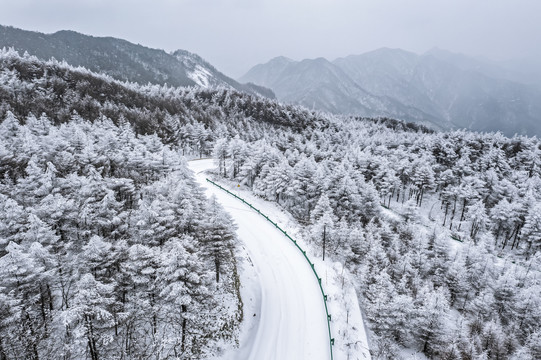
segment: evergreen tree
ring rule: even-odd
[[[217,204],[216,198],[212,196],[209,201],[207,210],[205,220],[199,224],[200,230],[203,234],[201,244],[203,248],[203,252],[214,266],[216,283],[220,283],[220,274],[224,269],[231,270],[230,266],[226,262],[230,257],[234,247],[233,243],[234,235],[231,230],[232,220],[227,214],[220,211]]]
[[[96,280],[91,274],[84,274],[76,284],[76,291],[70,308],[64,311],[63,315],[65,323],[69,326],[71,339],[69,339],[70,348],[69,352],[76,357],[88,357],[93,360],[97,360],[103,357],[110,342],[111,330],[114,326],[113,316],[111,313],[111,308],[115,301],[113,292],[114,288],[113,284],[106,285],[101,282]]]
[[[526,217],[521,237],[526,241],[528,248],[528,253],[534,253],[541,250],[541,204],[534,204],[530,209]]]
[[[449,311],[449,306],[445,294],[440,290],[432,291],[425,288],[417,299],[418,305],[414,327],[418,334],[422,351],[429,356],[438,356],[442,351],[445,344],[446,336],[446,323]]]

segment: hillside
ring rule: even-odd
[[[538,280],[541,269],[541,145],[537,139],[524,137],[507,138],[497,133],[482,134],[465,131],[446,132],[415,132],[392,129],[356,119],[336,120],[328,130],[311,129],[300,134],[281,133],[270,146],[265,140],[249,141],[234,138],[215,143],[215,155],[219,160],[217,172],[256,195],[276,204],[296,218],[304,238],[311,244],[317,256],[349,271],[367,321],[372,357],[380,359],[411,359],[412,354],[423,354],[430,359],[538,359],[541,354],[541,288]],[[350,355],[361,359],[353,344]]]
[[[175,86],[197,86],[203,88],[221,86],[273,98],[272,91],[252,84],[241,84],[221,73],[210,64],[197,55],[184,50],[178,50],[171,54],[161,50],[149,48],[120,39],[109,37],[102,38],[85,35],[72,31],[60,31],[53,34],[45,34],[8,27],[0,25],[0,47],[13,48],[22,53],[26,52],[43,60],[54,58],[60,61],[64,60],[72,66],[81,66],[95,72],[109,75],[116,79],[124,81],[136,82],[144,85],[148,83]]]
[[[45,61],[7,49],[0,52],[0,219],[1,258],[0,309],[0,351],[10,357],[54,359],[57,353],[73,360],[96,353],[117,357],[156,354],[199,358],[218,353],[221,341],[234,345],[241,317],[234,255],[238,246],[229,217],[213,202],[205,202],[186,167],[182,155],[215,157],[217,168],[214,174],[280,207],[288,213],[312,253],[322,257],[335,269],[336,285],[351,281],[366,317],[372,357],[392,360],[416,352],[435,359],[503,358],[533,360],[541,357],[541,290],[538,279],[541,268],[541,145],[536,138],[464,131],[438,132],[396,120],[334,116],[224,88],[185,88],[129,83],[53,60]],[[362,356],[356,343],[340,343],[351,358]],[[337,344],[349,335],[335,331]]]
[[[518,82],[523,76],[491,64],[435,49],[422,55],[396,49],[383,48],[372,52],[337,59],[332,62],[322,59],[294,61],[278,58],[252,68],[241,80],[253,82],[273,89],[279,100],[301,104],[310,108],[328,111],[338,114],[356,114],[362,116],[384,116],[422,123],[437,129],[464,128],[477,131],[500,131],[510,136],[516,133],[526,135],[541,135],[541,91],[532,85]]]
[[[172,357],[207,358],[216,353],[217,342],[234,342],[243,316],[234,254],[238,243],[230,218],[218,205],[207,200],[177,150],[165,145],[154,135],[137,135],[126,122],[118,127],[105,118],[92,122],[77,116],[67,123],[55,127],[46,115],[25,117],[23,124],[9,111],[0,124],[0,352],[2,359],[86,359]]]
[[[274,101],[223,88],[218,89],[182,88],[154,85],[141,86],[135,83],[125,83],[104,75],[93,73],[84,68],[78,68],[53,60],[45,62],[31,55],[21,56],[14,50],[0,51],[0,115],[4,116],[10,110],[18,119],[23,119],[32,114],[36,116],[44,114],[56,125],[71,121],[75,114],[91,121],[106,117],[118,125],[125,121],[131,123],[135,131],[140,134],[157,134],[168,143],[177,143],[182,139],[187,140],[183,145],[200,149],[202,154],[208,153],[211,149],[204,145],[213,141],[213,132],[232,133],[242,132],[246,127],[261,127],[275,125],[286,126],[299,130],[303,128],[321,125],[321,119],[303,109],[286,105],[281,105]]]

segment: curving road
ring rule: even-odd
[[[273,226],[257,213],[233,197],[205,181],[205,175],[201,172],[214,167],[213,160],[198,160],[189,162],[189,166],[195,173],[196,179],[206,191],[207,196],[213,194],[238,225],[238,236],[243,243],[254,267],[257,278],[252,280],[248,285],[244,283],[242,292],[245,309],[245,322],[241,338],[240,348],[232,353],[226,354],[222,359],[277,360],[307,360],[330,359],[329,341],[323,301],[319,287],[311,269],[296,247]]]

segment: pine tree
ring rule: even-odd
[[[313,210],[310,215],[310,217],[312,224],[316,223],[318,221],[326,214],[332,217],[334,217],[332,208],[331,208],[329,199],[326,193],[323,193],[320,197]]]
[[[539,359],[541,356],[541,331],[537,329],[537,331],[531,334],[528,338],[526,345],[527,346],[530,353],[534,359]]]
[[[6,330],[4,334],[6,343],[1,345],[14,350],[11,356],[37,360],[39,357],[40,343],[47,335],[47,328],[46,324],[48,320],[39,310],[44,308],[40,306],[40,286],[42,273],[44,268],[34,261],[33,257],[20,245],[10,242],[6,248],[7,254],[0,258],[0,287],[7,296],[3,298],[5,309],[9,314],[2,322]]]
[[[231,167],[230,171],[232,178],[236,179],[244,162],[247,157],[247,150],[245,142],[237,136],[231,140],[229,144],[227,149],[227,153],[231,160]]]
[[[502,327],[498,322],[494,321],[490,321],[485,325],[481,334],[482,345],[486,352],[488,358],[503,358],[509,355],[504,347],[504,345],[506,336]]]
[[[266,195],[268,199],[273,200],[280,204],[282,199],[286,198],[287,191],[290,184],[291,178],[291,174],[292,170],[287,161],[283,160],[272,168],[266,178],[267,186],[267,191]]]
[[[514,275],[514,269],[507,269],[498,279],[494,287],[494,297],[495,301],[493,305],[494,309],[499,315],[503,325],[507,325],[513,321],[516,316],[516,312],[515,308],[516,304],[516,291],[518,282]]]
[[[416,205],[421,207],[423,198],[425,192],[433,187],[435,182],[434,173],[431,167],[427,165],[423,165],[422,167],[416,168],[412,176],[412,180],[417,188]]]
[[[490,224],[490,220],[486,212],[485,206],[482,201],[479,200],[468,206],[466,214],[466,219],[470,219],[471,223],[470,230],[470,238],[475,242],[480,232],[484,232]]]
[[[449,309],[448,302],[444,294],[441,290],[432,291],[426,288],[421,293],[417,300],[416,314],[413,325],[418,334],[422,351],[429,356],[437,356],[442,350],[445,344],[446,328],[446,318],[448,317]]]
[[[203,252],[209,259],[214,266],[216,283],[220,282],[220,274],[225,268],[229,269],[227,262],[231,256],[234,245],[234,235],[230,230],[232,222],[231,218],[225,213],[221,211],[214,196],[212,196],[209,201],[205,220],[200,222],[199,226],[203,236],[201,242],[203,248]]]
[[[307,158],[303,157],[299,161],[293,168],[291,179],[288,189],[287,196],[293,200],[290,208],[292,213],[299,218],[305,221],[309,220],[309,215],[315,203],[318,194],[315,194],[313,190],[315,186],[313,182],[313,177],[315,172],[316,166],[315,162],[313,158]]]
[[[168,241],[161,250],[159,261],[162,265],[158,272],[157,284],[163,304],[159,315],[164,317],[164,323],[171,327],[172,331],[166,333],[164,341],[172,346],[172,352],[177,357],[190,357],[192,353],[197,352],[198,338],[202,338],[210,324],[204,321],[212,321],[211,317],[203,316],[204,312],[209,314],[214,306],[209,295],[210,278],[209,273],[203,270],[201,260],[195,252],[194,240],[186,236],[181,239],[173,238]]]
[[[379,336],[388,336],[394,328],[396,319],[393,311],[391,307],[392,299],[396,297],[389,275],[384,271],[374,275],[374,282],[369,285],[364,293],[367,301],[366,308],[368,317],[372,324],[372,328]]]
[[[5,249],[9,242],[20,243],[23,241],[25,232],[26,232],[29,226],[28,219],[28,215],[24,208],[18,205],[16,201],[4,195],[0,194],[0,217],[3,221],[0,221],[0,255],[5,254]]]
[[[227,175],[227,167],[226,160],[228,156],[228,144],[227,139],[218,139],[214,145],[213,154],[213,158],[217,160],[218,164],[218,168],[219,174],[225,178]]]
[[[150,356],[159,351],[157,348],[159,341],[161,320],[160,315],[160,309],[161,305],[157,280],[160,267],[159,258],[160,250],[156,248],[151,248],[141,244],[133,244],[128,251],[128,258],[120,266],[121,275],[118,282],[120,292],[117,296],[122,305],[122,309],[125,314],[125,332],[123,337],[128,345],[126,350],[128,357],[137,354]]]
[[[114,303],[114,284],[104,284],[96,279],[90,274],[84,274],[76,284],[76,291],[70,308],[64,311],[63,315],[66,323],[69,327],[72,339],[69,339],[72,354],[76,357],[89,357],[93,360],[99,360],[106,351],[110,341],[111,331],[114,326],[114,321],[111,309]]]
[[[530,209],[526,217],[521,237],[526,241],[528,249],[526,253],[534,253],[541,250],[541,204],[534,204]]]

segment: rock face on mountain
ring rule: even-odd
[[[161,50],[149,48],[116,38],[108,37],[103,38],[90,36],[71,31],[60,31],[53,34],[46,34],[18,29],[11,27],[0,26],[0,47],[12,47],[22,53],[26,52],[39,58],[46,60],[54,57],[58,60],[64,60],[72,66],[82,66],[92,71],[106,74],[120,80],[140,83],[165,84],[173,86],[197,86],[202,87],[221,86],[273,98],[274,94],[268,89],[252,84],[241,84],[221,73],[210,64],[197,55],[184,50],[178,50],[171,54]]]
[[[422,55],[396,49],[383,48],[372,52],[340,58],[330,62],[321,58],[310,60],[295,61],[281,57],[273,59],[267,63],[253,67],[240,81],[251,82],[271,88],[280,100],[301,104],[311,108],[337,113],[370,116],[388,116],[422,123],[439,129],[464,128],[479,131],[501,131],[508,135],[518,134],[541,135],[541,92],[532,85],[520,82],[520,74],[501,68],[494,64],[437,49],[432,50]]]

